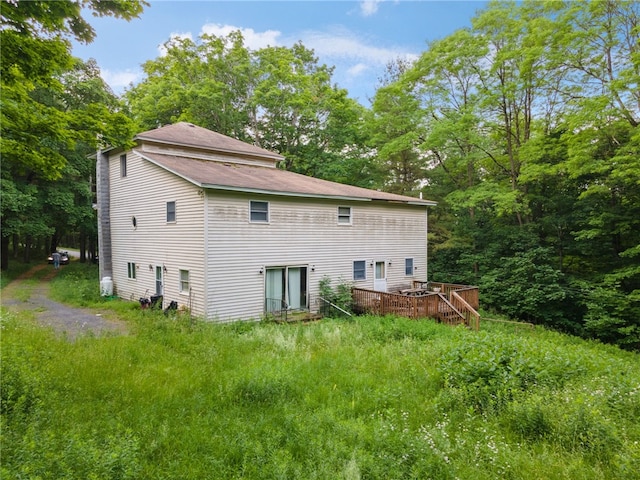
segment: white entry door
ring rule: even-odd
[[[162,266],[156,266],[155,271],[155,292],[156,296],[163,295],[163,270]]]
[[[386,261],[376,261],[375,263],[374,286],[374,290],[378,291],[387,292],[386,266]]]

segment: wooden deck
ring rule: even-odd
[[[477,311],[479,306],[479,294],[478,287],[465,285],[450,284],[435,282],[414,282],[413,288],[400,291],[396,293],[389,293],[357,288],[352,289],[353,306],[355,313],[368,313],[378,315],[393,314],[409,318],[432,318],[439,322],[454,325],[463,324],[475,330],[479,329],[480,316]]]

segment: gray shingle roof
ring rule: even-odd
[[[281,155],[218,133],[186,122],[180,122],[140,133],[134,137],[134,140],[150,141],[205,149],[219,152],[262,157],[269,158],[277,161],[285,159]]]
[[[168,155],[139,151],[140,155],[149,161],[203,188],[210,188],[224,190],[257,192],[274,194],[310,197],[318,197],[367,201],[373,200],[416,204],[423,205],[435,205],[435,202],[338,183],[315,178],[271,167],[264,167],[197,159],[182,156]]]
[[[351,199],[363,201],[385,201],[435,206],[435,202],[338,183],[319,179],[275,168],[275,162],[285,159],[280,155],[215,132],[184,122],[179,123],[140,133],[133,139],[139,142],[147,142],[193,148],[231,155],[236,157],[255,158],[273,161],[274,167],[253,165],[241,163],[201,159],[183,155],[173,155],[147,151],[140,149],[137,153],[147,160],[203,188],[296,196],[344,199]]]

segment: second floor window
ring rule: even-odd
[[[250,222],[256,222],[267,223],[269,220],[269,206],[268,202],[258,201],[250,201]]]
[[[167,202],[166,207],[166,220],[168,223],[171,222],[175,222],[176,220],[176,202],[174,201],[170,201],[172,202]]]
[[[351,207],[338,207],[338,223],[341,224],[351,224]]]
[[[122,154],[121,156],[120,154],[120,169],[121,177],[126,177],[127,175],[127,158],[126,154]]]

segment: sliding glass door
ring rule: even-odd
[[[307,266],[292,266],[290,267],[269,267],[266,269],[265,294],[265,308],[267,312],[276,312],[286,309],[299,310],[308,308],[308,297],[307,293],[308,287],[307,270]]]

